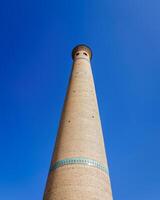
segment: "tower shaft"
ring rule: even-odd
[[[44,196],[44,200],[81,200],[85,199],[90,200],[111,200],[112,196],[106,156],[101,125],[95,89],[93,77],[90,63],[91,53],[90,49],[83,45],[79,45],[73,51],[73,66],[65,101],[62,114],[57,137],[55,148],[52,159]]]

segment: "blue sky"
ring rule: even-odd
[[[80,43],[85,43],[91,47],[93,51],[92,67],[95,81],[101,117],[107,149],[114,200],[144,200],[148,199],[159,200],[160,196],[160,122],[160,77],[160,4],[159,0],[91,0],[71,1],[18,0],[0,1],[0,89],[1,93],[0,104],[0,195],[2,200],[41,200],[42,198],[59,120],[66,90],[72,62],[70,53],[73,47]]]

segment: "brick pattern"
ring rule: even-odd
[[[110,186],[110,182],[109,178],[106,174],[106,173],[99,170],[95,168],[92,168],[87,166],[73,165],[74,166],[68,165],[66,165],[56,170],[51,172],[48,180],[45,194],[44,199],[47,200],[112,200],[112,194]]]
[[[51,167],[55,165],[57,162],[68,159],[80,157],[94,159],[98,163],[107,168],[107,162],[105,150],[101,125],[95,89],[90,62],[90,56],[88,52],[83,50],[83,48],[78,48],[77,52],[74,52],[74,59],[72,71],[67,93],[62,114],[60,123],[55,147],[51,163]],[[84,199],[91,200],[112,200],[111,188],[108,174],[98,168],[84,165],[71,164],[73,165],[63,165],[55,170],[51,170],[49,173],[44,196],[44,200],[80,200]]]

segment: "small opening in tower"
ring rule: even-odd
[[[69,123],[72,121],[68,120],[68,124]]]
[[[79,54],[79,52],[77,52],[76,55],[77,57]]]
[[[87,56],[88,56],[87,53],[83,52],[84,55]]]
[[[94,118],[93,114],[92,117],[93,118]]]

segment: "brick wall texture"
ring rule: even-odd
[[[43,200],[112,200],[112,195],[110,181],[108,171],[108,167],[105,150],[103,136],[100,119],[94,83],[90,62],[90,52],[85,47],[82,46],[74,52],[73,61],[73,66],[65,101],[61,118],[54,151],[51,163],[51,167],[48,176]],[[69,163],[71,158],[74,162],[74,157],[76,159],[75,163],[73,162]],[[101,170],[102,165],[107,171]],[[56,165],[57,161],[62,163]],[[91,163],[87,161],[91,159]],[[94,165],[91,164],[95,161]]]

